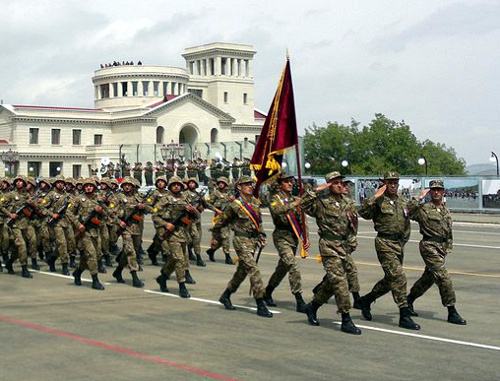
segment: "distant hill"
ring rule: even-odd
[[[496,164],[494,163],[483,163],[479,164],[468,165],[465,169],[469,176],[477,176],[496,175]]]

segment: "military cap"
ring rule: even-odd
[[[394,171],[389,171],[385,173],[383,179],[382,179],[383,181],[390,180],[399,180],[400,178],[400,177],[398,173]]]
[[[254,183],[254,181],[252,177],[247,175],[243,175],[237,180],[236,185],[241,185],[247,183]]]
[[[432,188],[437,188],[444,189],[444,184],[442,180],[431,180],[429,184],[429,188],[434,189]]]
[[[83,179],[82,182],[83,186],[84,186],[88,184],[93,185],[95,189],[96,187],[97,189],[97,185],[94,179],[92,178],[85,178],[87,179]]]
[[[181,178],[177,176],[172,176],[169,181],[168,183],[168,187],[170,190],[171,185],[175,184],[176,183],[182,185],[180,186],[184,186]]]
[[[220,182],[222,182],[226,184],[226,186],[229,186],[229,181],[226,177],[222,176],[218,178],[216,182],[218,184]]]
[[[338,171],[334,171],[325,175],[325,179],[327,183],[333,180],[338,178],[342,179],[346,176],[340,175],[342,174]]]
[[[164,181],[166,183],[168,182],[165,176],[160,176],[158,177],[157,177],[155,181],[155,185],[157,185],[157,182],[160,181]]]
[[[279,175],[277,179],[278,183],[279,182],[285,179],[294,178],[294,175],[290,173],[287,171],[282,171]]]
[[[129,184],[135,186],[135,181],[134,181],[135,179],[129,176],[125,176],[127,177],[124,177],[121,183],[121,187],[123,187],[124,184]]]

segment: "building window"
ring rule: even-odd
[[[215,128],[214,127],[211,131],[211,143],[217,143],[218,141],[218,130]]]
[[[158,96],[159,94],[159,83],[158,81],[154,81],[153,84],[153,88],[154,96]]]
[[[246,106],[247,102],[247,93],[243,93],[243,104],[245,104]]]
[[[164,127],[160,126],[158,126],[156,132],[156,143],[159,144],[163,144],[164,140]]]
[[[100,86],[101,90],[101,99],[109,98],[109,84],[104,84]]]
[[[203,90],[201,89],[190,89],[187,91],[201,98],[203,97]]]
[[[62,173],[63,163],[61,162],[49,162],[49,177],[55,177],[61,174]]]
[[[51,132],[51,144],[54,145],[60,145],[60,134],[61,130],[59,129],[52,129]]]
[[[101,134],[95,134],[94,137],[94,145],[102,145],[103,135]]]
[[[215,62],[214,58],[210,58],[209,63],[210,61],[210,73],[211,75],[215,75]]]
[[[37,128],[30,128],[29,131],[29,144],[38,144],[38,139],[39,129]]]
[[[226,74],[226,70],[227,60],[226,58],[221,58],[221,74],[224,75]]]
[[[40,174],[41,162],[28,162],[28,176],[36,178],[40,176]]]
[[[78,164],[79,165],[73,165],[73,178],[76,179],[80,178],[81,176],[81,172],[82,166]]]
[[[124,97],[128,96],[128,82],[122,82],[122,96]]]
[[[133,81],[132,84],[132,92],[133,96],[137,96],[138,94],[138,83],[137,81]]]
[[[73,132],[73,145],[81,145],[81,131],[83,130],[78,129],[74,129]]]
[[[114,83],[112,84],[113,86],[113,95],[114,97],[118,97],[118,83]]]
[[[143,87],[143,94],[144,96],[148,96],[149,81],[142,81]]]
[[[223,96],[224,102],[224,103],[228,103],[228,92],[224,92]]]
[[[163,96],[167,95],[168,93],[168,82],[163,82]]]

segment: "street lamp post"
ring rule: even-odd
[[[499,176],[499,160],[496,154],[492,151],[491,154],[490,161],[495,162],[496,162],[496,172],[498,178]]]
[[[428,162],[427,158],[423,155],[418,159],[418,164],[421,165],[425,165],[425,174],[427,177],[428,173]]]
[[[176,158],[179,157],[182,162],[184,155],[185,157],[185,150],[183,145],[181,144],[176,143],[175,144],[173,140],[168,144],[163,146],[160,151],[162,156],[163,160],[167,162],[167,166],[170,160],[172,172],[176,171],[175,170],[175,166],[174,163]]]
[[[7,169],[8,168],[9,173],[9,177],[12,178],[13,176],[12,169],[15,164],[19,161],[19,155],[18,151],[13,151],[10,147],[8,151],[3,151],[2,154],[2,161],[8,166],[4,167]]]

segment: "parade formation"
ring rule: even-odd
[[[0,215],[0,244],[3,263],[0,270],[16,275],[15,265],[20,264],[22,278],[34,278],[30,269],[40,270],[40,260],[45,260],[50,270],[70,277],[70,267],[75,285],[81,286],[83,272],[88,270],[92,277],[92,289],[105,290],[98,276],[114,266],[112,275],[118,283],[124,283],[123,270],[128,269],[134,287],[143,287],[144,283],[138,275],[146,255],[153,265],[159,265],[159,255],[164,263],[156,280],[162,292],[170,292],[167,283],[175,277],[181,298],[191,297],[187,285],[196,283],[189,269],[191,262],[204,271],[209,271],[202,257],[200,242],[203,231],[209,228],[213,237],[205,258],[215,262],[216,251],[221,247],[226,265],[236,265],[230,255],[231,234],[237,260],[235,272],[219,299],[226,310],[235,310],[230,298],[248,276],[257,307],[257,316],[274,317],[266,306],[277,306],[271,295],[288,273],[290,292],[295,299],[297,312],[306,314],[307,320],[313,326],[320,325],[317,310],[334,295],[337,311],[342,316],[341,331],[357,335],[362,333],[352,320],[349,312],[352,307],[360,309],[365,320],[372,320],[373,302],[390,291],[399,310],[399,327],[417,331],[421,327],[411,319],[417,315],[414,304],[435,282],[438,286],[443,306],[448,308],[448,322],[460,325],[467,324],[455,308],[456,297],[450,276],[445,266],[446,256],[451,252],[453,243],[451,214],[443,201],[444,189],[443,181],[435,180],[418,197],[406,202],[398,195],[399,175],[395,172],[387,172],[380,180],[380,186],[374,197],[368,198],[358,207],[347,196],[347,180],[337,171],[325,175],[326,184],[305,191],[301,198],[292,194],[295,177],[284,170],[269,188],[268,203],[274,227],[272,236],[279,258],[275,270],[265,286],[258,264],[260,254],[268,239],[263,226],[262,201],[254,195],[254,178],[247,172],[228,175],[221,170],[215,178],[199,178],[198,173],[183,174],[177,170],[169,177],[156,173],[154,185],[146,192],[139,192],[140,182],[132,176],[116,179],[112,177],[76,179],[62,177],[35,179],[19,175],[13,179],[1,178]],[[352,255],[357,246],[358,217],[373,221],[376,232],[375,250],[385,276],[367,294],[361,297],[356,265]],[[306,256],[309,245],[305,215],[312,217],[318,226],[320,259],[326,273],[313,291],[313,300],[305,302],[297,256]],[[403,267],[404,247],[410,236],[410,219],[419,223],[421,235],[420,251],[426,270],[408,293],[405,273]],[[145,220],[150,215],[155,228],[154,240],[145,252],[141,246]],[[200,215],[207,210],[213,214],[212,227],[202,226]],[[208,184],[209,193],[199,185],[202,181]]]

